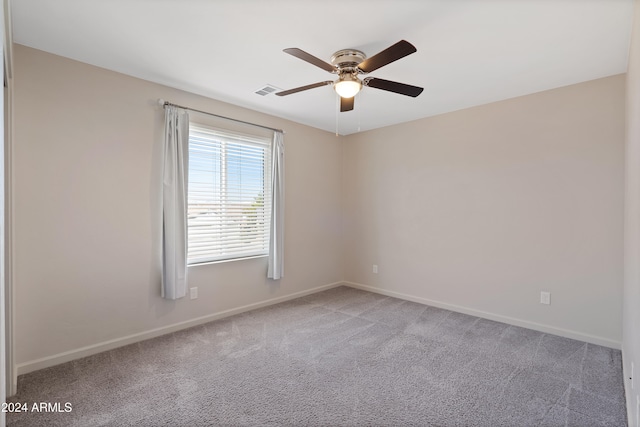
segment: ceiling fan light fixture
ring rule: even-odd
[[[344,74],[340,76],[338,81],[334,83],[334,89],[340,97],[345,98],[351,98],[355,96],[362,88],[362,83],[355,75],[349,74]]]

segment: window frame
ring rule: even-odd
[[[189,125],[189,145],[188,150],[189,160],[187,194],[187,266],[233,261],[235,260],[268,256],[269,250],[269,229],[271,213],[271,175],[272,161],[271,157],[272,145],[272,138],[265,136],[238,132],[190,120]],[[215,165],[211,169],[211,174],[220,173],[219,193],[213,190],[211,200],[218,198],[220,202],[220,209],[225,210],[233,204],[228,201],[231,194],[242,194],[242,185],[237,192],[229,191],[229,160],[230,156],[228,145],[231,144],[240,147],[254,147],[263,154],[255,158],[262,158],[262,192],[255,196],[253,204],[247,204],[253,207],[258,197],[262,196],[262,213],[256,216],[262,220],[257,240],[261,241],[263,246],[259,249],[250,247],[246,250],[225,252],[224,248],[230,245],[219,244],[219,239],[211,238],[213,248],[219,246],[221,253],[214,255],[193,256],[190,249],[193,236],[189,230],[194,227],[191,223],[195,217],[191,217],[189,213],[192,206],[192,195],[191,191],[192,177],[192,152],[192,134],[195,130],[200,135],[210,135],[212,140],[216,139],[217,143],[212,143],[211,147],[220,147],[219,172],[215,171]],[[223,225],[214,228],[222,234],[229,233],[231,228]],[[233,215],[223,215],[219,221],[226,222]],[[232,210],[238,208],[239,202]],[[242,161],[236,164],[241,165]]]

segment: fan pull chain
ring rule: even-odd
[[[362,107],[363,103],[361,97],[362,99],[362,92],[364,91],[360,91],[357,95],[358,99],[358,103],[357,103],[359,106],[357,110],[358,118],[358,124],[357,131],[360,132],[361,130],[361,121]]]
[[[336,126],[335,136],[338,137],[339,135],[338,131],[339,119],[340,100],[340,96],[336,94],[336,105],[335,112],[336,116],[335,120]]]

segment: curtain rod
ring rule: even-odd
[[[270,127],[245,121],[228,117],[223,116],[208,112],[188,107],[183,106],[166,101],[162,99],[158,99],[158,103],[164,107],[170,105],[168,106],[173,106],[179,108],[212,116],[245,124],[266,129],[272,130],[272,131],[285,133],[284,130]]]

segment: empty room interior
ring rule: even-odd
[[[0,205],[0,360],[1,426],[405,426],[640,426],[640,0],[312,1],[3,0],[3,142]]]

